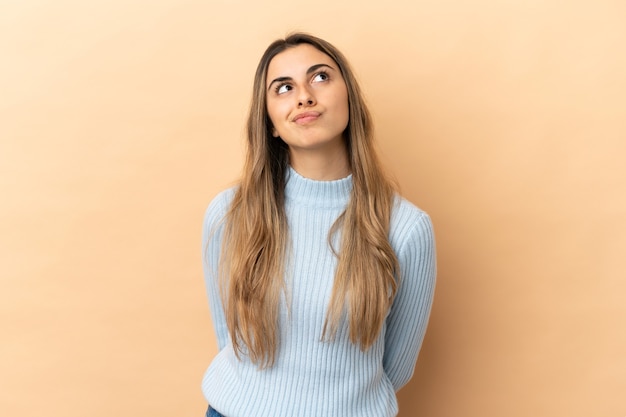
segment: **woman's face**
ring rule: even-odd
[[[273,136],[282,138],[289,147],[291,152],[310,150],[316,150],[339,145],[344,146],[342,135],[348,125],[349,115],[348,95],[346,85],[338,66],[329,56],[308,44],[300,44],[276,55],[269,63],[266,82],[267,94],[267,110],[273,126]]]

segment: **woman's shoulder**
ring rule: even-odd
[[[391,217],[390,230],[390,240],[393,246],[398,250],[410,240],[420,239],[427,235],[432,235],[432,223],[429,215],[423,210],[400,195],[396,195],[394,201],[394,205]]]
[[[238,187],[234,186],[221,191],[212,199],[207,208],[204,216],[205,224],[213,225],[222,220],[226,214],[230,206]]]
[[[427,213],[423,210],[405,198],[400,195],[396,194],[394,198],[394,204],[392,214],[392,224],[395,223],[410,222],[417,221],[425,217],[429,217]]]
[[[232,201],[235,194],[239,186],[232,186],[221,191],[216,194],[209,204],[207,210],[213,210],[229,206]]]

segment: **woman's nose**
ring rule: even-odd
[[[307,89],[303,89],[298,99],[298,107],[307,107],[312,106],[315,104],[315,100],[313,96],[309,90]]]

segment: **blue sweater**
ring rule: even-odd
[[[274,366],[261,371],[243,355],[240,361],[235,356],[226,324],[216,278],[222,234],[221,222],[235,193],[233,187],[221,193],[211,202],[206,212],[203,226],[204,270],[208,297],[219,350],[203,377],[202,390],[209,404],[227,417],[269,416],[274,417],[391,417],[398,413],[396,393],[411,378],[426,329],[434,293],[436,269],[434,238],[431,222],[427,214],[400,197],[396,198],[391,223],[389,238],[400,263],[400,273],[398,291],[380,335],[371,348],[365,352],[350,342],[347,321],[341,324],[333,342],[321,341],[322,329],[332,288],[337,260],[328,244],[329,229],[348,203],[352,186],[351,176],[336,181],[315,181],[303,177],[290,168],[285,189],[285,205],[292,245],[292,264],[286,286],[290,297],[291,313],[288,317],[284,296],[280,308],[280,339]]]

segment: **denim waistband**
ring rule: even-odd
[[[206,417],[226,417],[214,409],[210,406],[209,405],[206,415]]]

